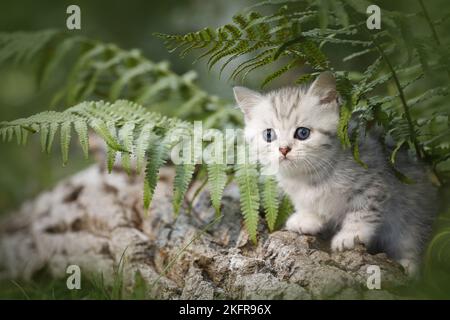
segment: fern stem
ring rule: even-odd
[[[424,17],[428,24],[437,45],[441,47],[443,45],[442,44],[439,37],[433,22],[431,19],[427,9],[426,8],[423,2],[423,0],[418,0],[420,6],[422,10]],[[450,70],[447,70],[447,73],[450,78]]]
[[[193,208],[193,204],[196,199],[207,184],[208,180],[208,178],[205,178],[203,182],[201,184],[196,190],[190,201],[188,201],[188,208],[187,213],[188,215],[191,214]]]
[[[418,0],[419,3],[423,12],[425,18],[428,24],[433,35],[433,37],[438,45],[440,46],[441,44],[441,42],[439,38],[436,30],[433,23],[425,6],[422,0]]]
[[[398,78],[397,74],[390,61],[381,47],[373,36],[373,42],[380,54],[383,59],[386,63],[391,73],[399,94],[400,99],[402,103],[403,108],[408,125],[410,135],[418,158],[420,159],[424,158],[419,144],[417,138],[409,108],[402,88]]]

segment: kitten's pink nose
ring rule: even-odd
[[[289,147],[280,147],[279,150],[282,155],[285,156],[291,151],[291,148]]]

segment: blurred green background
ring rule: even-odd
[[[156,32],[181,34],[199,29],[205,26],[219,26],[230,21],[234,13],[255,2],[238,0],[216,1],[187,0],[149,1],[41,1],[21,0],[17,1],[3,0],[0,5],[0,32],[29,31],[48,29],[66,30],[66,8],[71,4],[78,4],[81,9],[81,30],[74,30],[70,32],[108,43],[113,43],[124,49],[139,48],[148,59],[156,62],[164,60],[169,61],[172,70],[179,74],[194,70],[198,73],[198,85],[207,91],[229,99],[232,97],[231,84],[219,78],[216,71],[208,72],[203,62],[193,64],[193,58],[180,59],[176,54],[169,54],[162,41],[152,34]],[[0,213],[7,212],[16,207],[25,199],[32,197],[44,189],[49,187],[63,177],[77,171],[89,163],[82,159],[80,148],[75,147],[68,166],[62,167],[59,157],[41,153],[39,143],[30,143],[22,149],[13,143],[7,144],[1,143],[0,148]],[[28,67],[0,68],[0,121],[22,117],[48,109],[54,91],[50,88],[39,89],[34,71]]]

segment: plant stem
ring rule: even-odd
[[[418,0],[424,15],[424,17],[428,24],[436,43],[441,47],[441,45],[442,45],[433,22],[430,17],[428,12],[422,0]],[[450,79],[450,70],[447,70],[447,73]]]
[[[189,215],[191,212],[193,208],[193,203],[200,193],[204,188],[206,185],[208,181],[207,177],[196,190],[192,198],[188,203],[188,209],[187,214]]]
[[[423,12],[425,18],[432,32],[433,36],[433,37],[438,45],[440,46],[441,44],[440,40],[437,33],[433,23],[425,6],[422,0],[418,0],[419,3]]]
[[[417,157],[422,160],[423,156],[419,144],[417,140],[417,136],[415,131],[414,126],[410,112],[409,107],[406,101],[403,90],[401,86],[396,72],[387,56],[385,54],[382,48],[380,47],[375,38],[372,39],[377,49],[387,65],[392,74],[395,84],[399,93],[400,100],[401,100],[406,119],[408,123],[409,133],[410,131],[411,141],[413,142]]]

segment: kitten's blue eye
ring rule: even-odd
[[[301,140],[306,140],[310,135],[310,129],[305,127],[300,127],[296,129],[294,136],[294,138]]]
[[[268,142],[271,142],[275,140],[276,139],[276,135],[274,130],[269,128],[263,131],[263,139]]]

